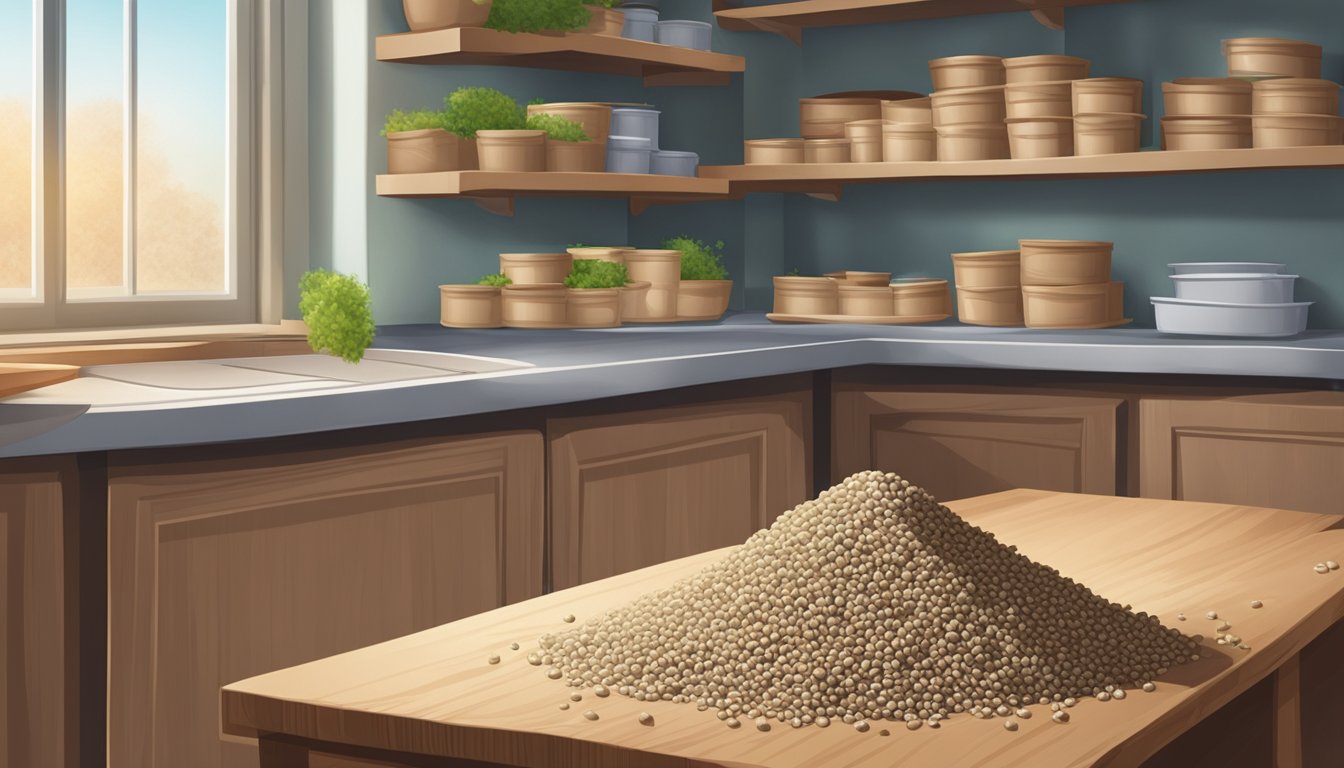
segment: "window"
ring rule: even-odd
[[[257,160],[275,133],[262,123],[261,85],[274,59],[260,42],[276,39],[265,22],[282,14],[277,0],[5,0],[0,3],[0,331],[172,324],[256,322],[259,318],[258,275],[262,257],[259,204],[270,197]]]

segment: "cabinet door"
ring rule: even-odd
[[[553,536],[553,585],[557,590],[696,553],[740,543],[810,495],[811,389],[781,395],[631,413],[550,420],[548,426]]]
[[[220,736],[219,688],[229,682],[386,640],[542,593],[544,508],[543,444],[539,433],[519,433],[307,453],[164,463],[112,457],[109,463],[108,749],[111,768],[257,766],[256,742]]]
[[[1316,392],[1218,399],[1143,399],[1140,404],[1140,489],[1144,497],[1219,502],[1337,514],[1344,509],[1344,393]]]
[[[945,501],[1019,488],[1113,495],[1117,494],[1117,426],[1123,404],[1121,399],[1023,394],[1012,392],[973,393],[890,388],[840,383],[834,389],[833,422],[833,479],[838,481],[854,473],[873,469],[894,472]]]
[[[68,730],[65,667],[67,640],[63,522],[68,494],[74,493],[73,459],[0,461],[0,768],[76,765],[77,754],[66,746],[67,737],[73,741],[74,733]]]

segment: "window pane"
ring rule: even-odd
[[[124,84],[123,8],[121,0],[67,0],[66,193],[67,293],[74,297],[124,294],[123,237],[123,158]]]
[[[142,293],[190,291],[220,293],[227,290],[225,263],[225,212],[227,145],[226,121],[228,104],[226,0],[138,0],[137,174],[136,233],[137,292]]]
[[[32,3],[27,0],[6,0],[0,3],[0,299],[32,298],[34,269],[32,226],[32,172],[34,165],[32,138],[34,106],[33,89],[33,28]]]

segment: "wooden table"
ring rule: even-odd
[[[603,700],[586,691],[582,702],[560,711],[572,690],[525,661],[539,634],[568,628],[561,618],[573,612],[580,622],[698,570],[728,550],[695,556],[569,589],[370,647],[234,683],[222,689],[223,732],[262,739],[263,766],[315,765],[479,765],[475,762],[534,768],[747,768],[1013,766],[1135,766],[1257,682],[1274,676],[1276,765],[1301,765],[1298,651],[1344,616],[1344,570],[1318,575],[1312,565],[1325,560],[1344,561],[1344,517],[1246,507],[1016,490],[948,504],[966,519],[1108,598],[1160,616],[1165,624],[1205,637],[1205,658],[1164,675],[1155,693],[1133,692],[1125,701],[1082,700],[1067,725],[1053,724],[1044,706],[1015,733],[1006,732],[999,721],[957,716],[938,729],[857,732],[850,727],[729,730],[711,712],[669,702],[640,702],[614,694]],[[1209,609],[1231,624],[1250,651],[1217,646]],[[636,723],[641,710],[655,716],[653,727]],[[601,718],[591,723],[580,714],[591,707]],[[499,665],[486,664],[491,653],[504,657]],[[318,753],[349,756],[333,763]]]

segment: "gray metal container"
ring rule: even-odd
[[[621,37],[654,43],[659,13],[656,9],[633,7],[621,7],[624,17],[624,23]]]
[[[633,173],[646,174],[650,173],[652,150],[648,137],[611,135],[608,138],[607,148],[606,171],[614,173]]]
[[[696,176],[699,160],[698,154],[694,152],[664,150],[652,151],[651,164],[651,173],[659,175],[692,177]]]
[[[705,22],[686,20],[663,20],[657,22],[655,32],[655,42],[684,48],[708,51],[711,47],[711,25]]]

